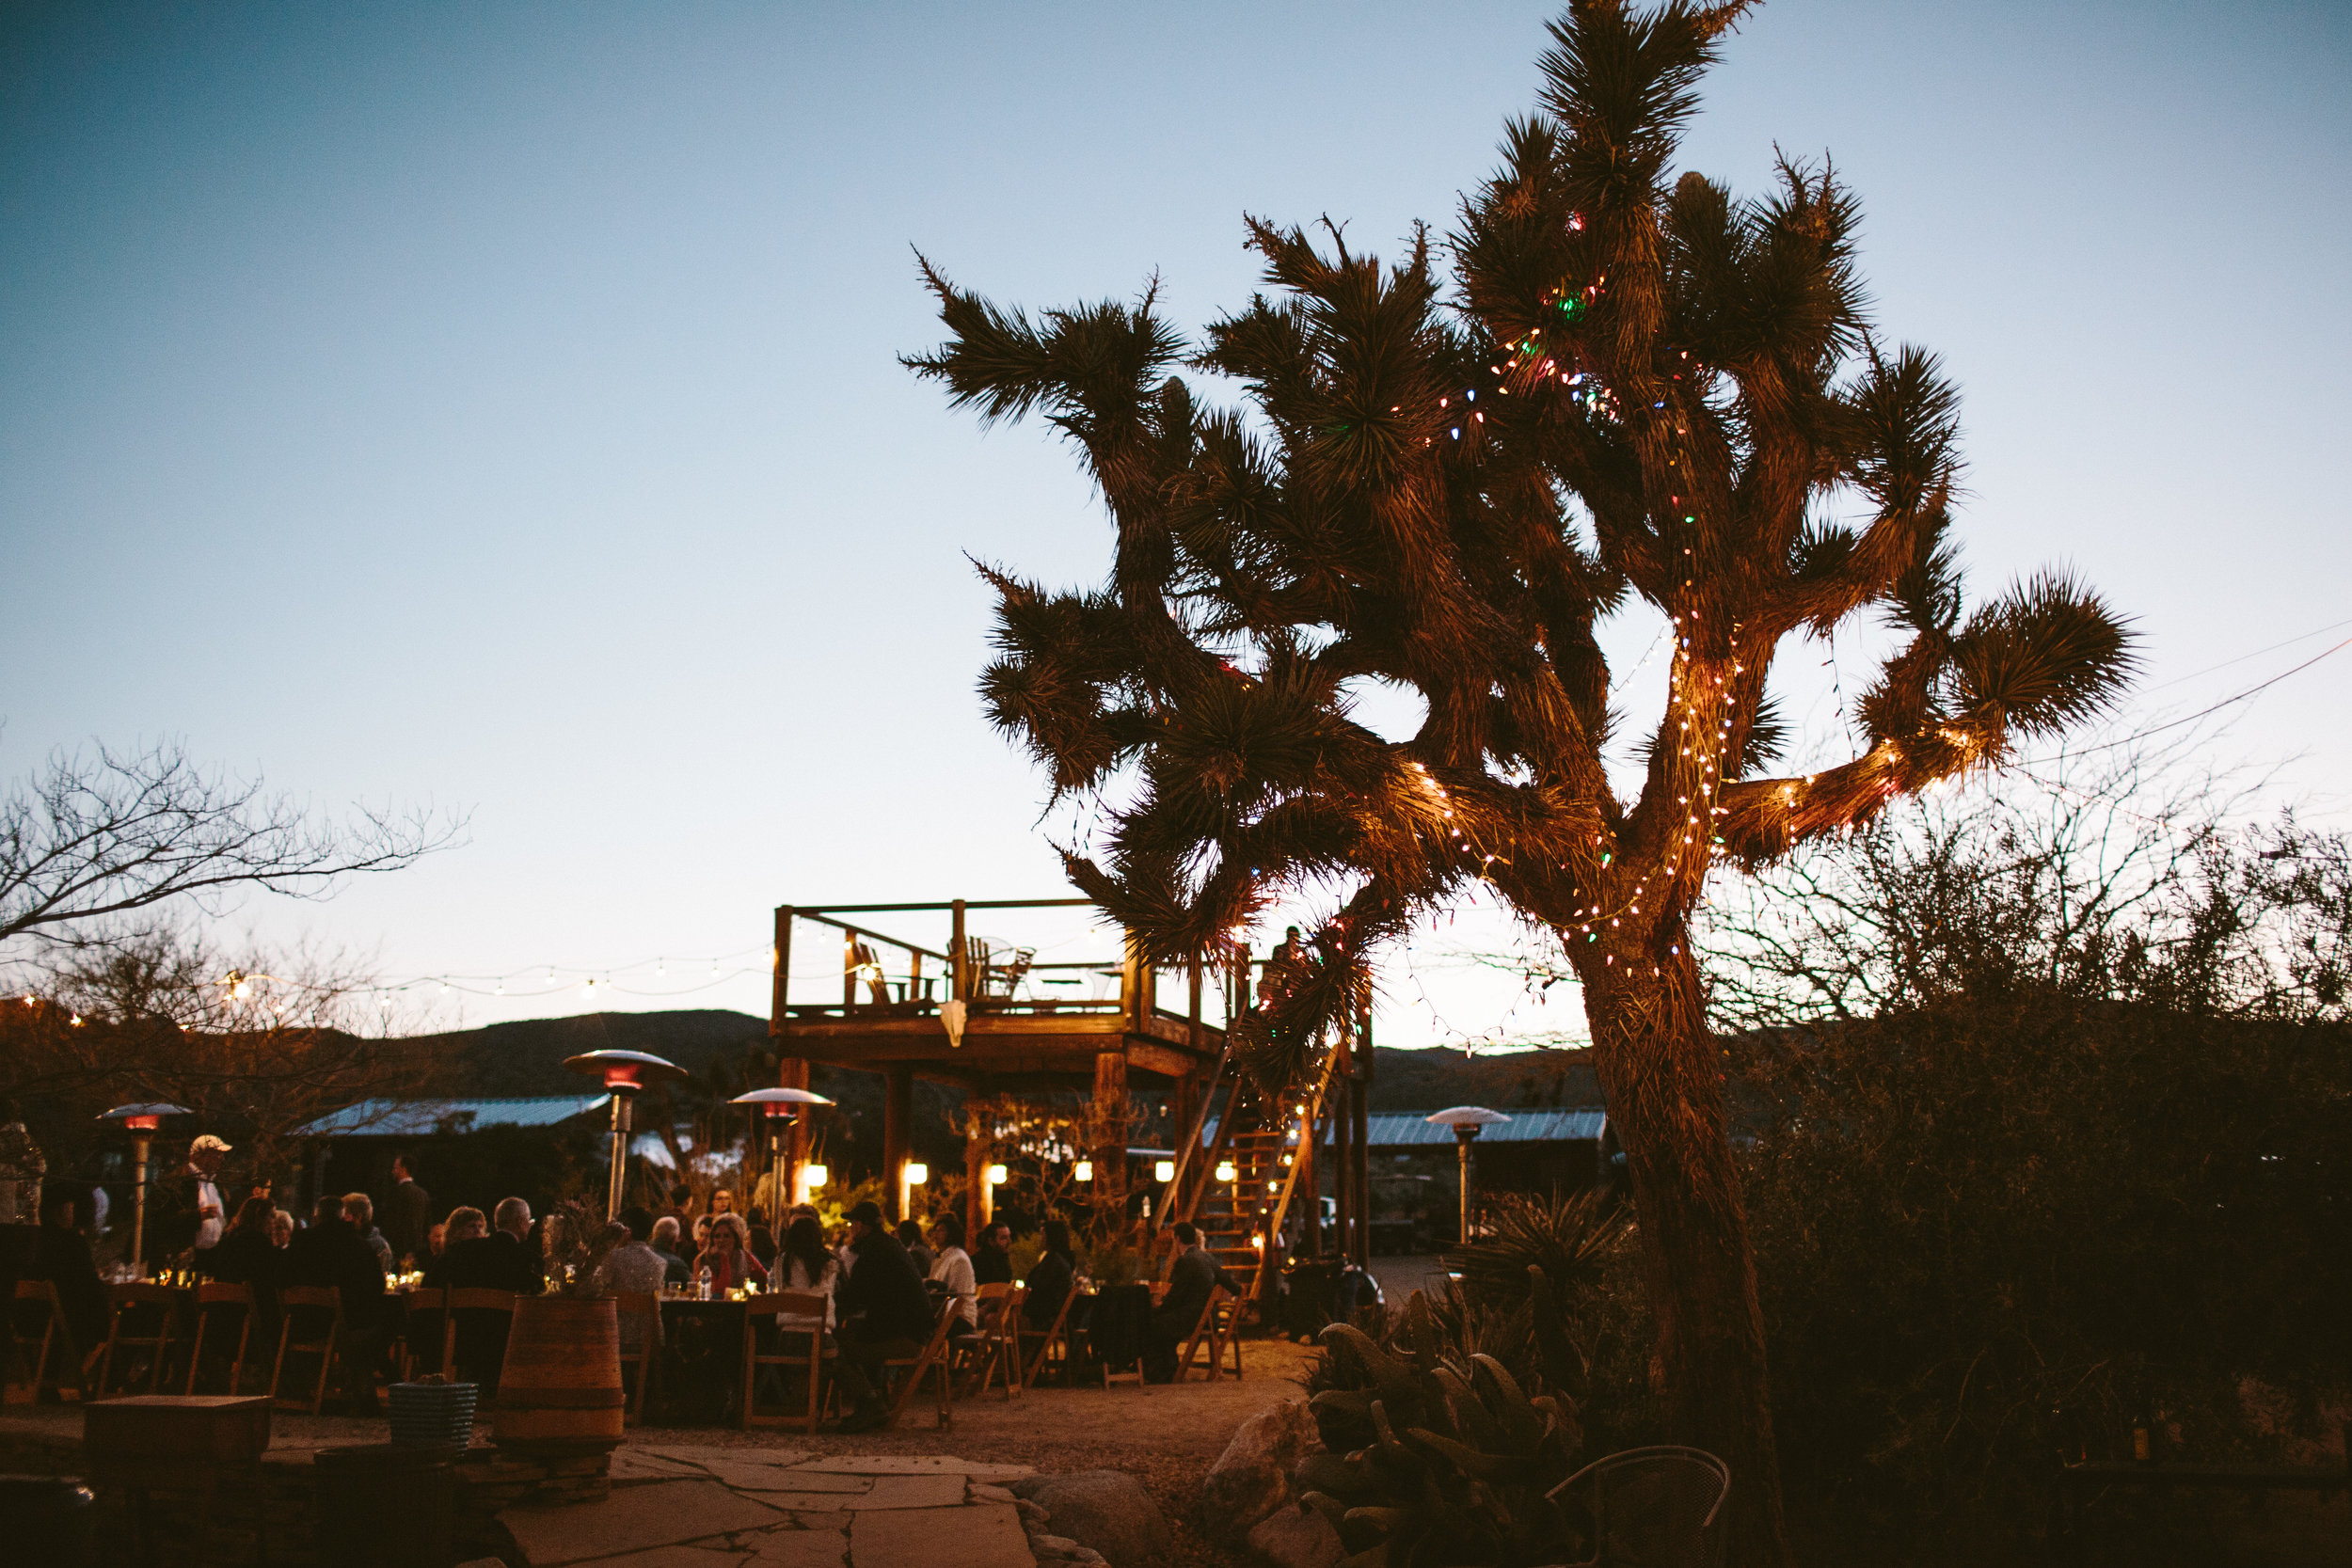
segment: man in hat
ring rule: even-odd
[[[186,1175],[194,1180],[194,1210],[197,1221],[192,1245],[200,1252],[218,1245],[227,1230],[225,1209],[217,1182],[221,1164],[232,1147],[214,1133],[199,1134],[191,1145]]]
[[[854,1206],[849,1215],[853,1267],[835,1288],[837,1361],[835,1378],[853,1404],[837,1430],[847,1433],[872,1431],[888,1423],[889,1408],[879,1388],[882,1361],[919,1355],[936,1320],[929,1292],[904,1248],[890,1232],[878,1205],[868,1199]]]

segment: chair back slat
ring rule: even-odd
[[[197,1286],[197,1301],[199,1307],[216,1305],[239,1305],[250,1307],[254,1303],[254,1293],[249,1284],[205,1281]]]
[[[282,1306],[290,1309],[296,1307],[336,1309],[340,1308],[342,1297],[339,1291],[331,1287],[288,1286],[279,1292]]]

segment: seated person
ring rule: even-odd
[[[275,1212],[269,1196],[254,1196],[241,1205],[230,1228],[218,1245],[195,1252],[195,1265],[204,1277],[220,1283],[246,1285],[254,1296],[253,1345],[273,1353],[278,1333],[278,1296],[286,1253],[274,1243],[271,1233]],[[222,1314],[208,1332],[208,1340],[217,1336],[221,1323],[226,1324],[232,1348],[242,1309],[233,1304],[219,1304],[210,1310]]]
[[[920,1274],[927,1279],[936,1259],[930,1246],[925,1243],[922,1226],[918,1220],[909,1218],[897,1225],[896,1237]]]
[[[940,1287],[947,1301],[947,1309],[962,1321],[961,1326],[950,1331],[955,1334],[977,1333],[979,1325],[977,1305],[977,1283],[972,1261],[962,1245],[964,1237],[961,1223],[951,1214],[944,1214],[935,1222],[930,1235],[935,1253],[929,1278]]]
[[[664,1284],[682,1288],[688,1281],[689,1270],[687,1261],[680,1252],[680,1225],[674,1215],[664,1214],[655,1221],[650,1237],[651,1247],[664,1263]]]
[[[660,1296],[667,1267],[648,1242],[655,1225],[651,1212],[639,1205],[623,1210],[618,1222],[606,1228],[612,1245],[596,1268],[597,1282],[609,1292]],[[662,1332],[658,1309],[647,1323],[644,1313],[621,1313],[619,1323],[620,1340],[625,1350],[641,1346],[649,1326],[658,1343]]]
[[[390,1330],[385,1279],[375,1254],[345,1214],[344,1197],[330,1194],[319,1197],[310,1227],[300,1233],[284,1254],[283,1285],[336,1289],[342,1303],[342,1325],[339,1356],[345,1379],[345,1412],[363,1415],[375,1413],[374,1372]]]
[[[694,1261],[694,1272],[697,1278],[707,1273],[714,1295],[722,1295],[740,1285],[765,1285],[769,1273],[749,1249],[748,1227],[740,1215],[724,1212],[710,1220],[708,1227],[709,1243]]]
[[[1171,1382],[1176,1374],[1179,1346],[1194,1332],[1216,1287],[1222,1286],[1236,1296],[1240,1291],[1217,1259],[1201,1245],[1196,1226],[1181,1221],[1171,1228],[1180,1252],[1172,1263],[1168,1293],[1147,1321],[1143,1368],[1147,1382]]]
[[[834,1327],[834,1294],[842,1275],[837,1259],[826,1245],[820,1225],[812,1217],[795,1218],[787,1228],[770,1284],[773,1291],[816,1293],[825,1296],[824,1309],[820,1314],[805,1315],[778,1312],[776,1319],[777,1329],[795,1338],[787,1341],[786,1351],[806,1353],[805,1334],[827,1333]]]
[[[1051,1328],[1074,1288],[1075,1261],[1068,1222],[1056,1219],[1046,1221],[1043,1227],[1044,1251],[1027,1275],[1023,1318],[1025,1328],[1042,1334]]]
[[[888,1423],[890,1408],[880,1388],[881,1362],[920,1355],[936,1322],[929,1292],[906,1251],[886,1227],[879,1206],[867,1199],[850,1210],[849,1248],[855,1262],[834,1289],[836,1338],[841,1355],[835,1370],[836,1384],[853,1407],[836,1430],[852,1433],[875,1430]]]
[[[1013,1270],[1009,1253],[1012,1238],[1010,1226],[996,1221],[983,1229],[980,1247],[971,1258],[976,1280],[978,1284],[1013,1283]]]

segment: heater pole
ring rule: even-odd
[[[615,1218],[622,1204],[625,1184],[628,1136],[630,1130],[630,1097],[616,1088],[612,1093],[612,1148],[608,1198],[608,1222]]]
[[[135,1203],[132,1261],[135,1268],[143,1263],[143,1232],[150,1166],[150,1135],[144,1132],[137,1132],[134,1138],[135,1161]]]

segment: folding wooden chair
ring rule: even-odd
[[[1060,1361],[1065,1387],[1074,1386],[1074,1362],[1066,1326],[1071,1306],[1079,1294],[1074,1289],[1065,1292],[1062,1302],[1051,1324],[1041,1333],[1027,1330],[1015,1319],[1016,1346],[1021,1338],[1036,1340],[1038,1347],[1035,1355],[1026,1359],[1020,1373],[1024,1389],[1033,1383],[1043,1368],[1049,1354],[1057,1343],[1061,1349]]]
[[[457,1378],[454,1353],[459,1313],[499,1314],[507,1318],[509,1330],[516,1298],[514,1292],[487,1288],[451,1288],[446,1291],[441,1367],[444,1377],[453,1381]],[[492,1375],[485,1381],[485,1389],[496,1385],[498,1372],[502,1370],[503,1342],[502,1338],[499,1367],[489,1369]]]
[[[949,1353],[959,1381],[959,1397],[968,1399],[985,1392],[1004,1363],[1005,1315],[1009,1307],[1018,1303],[1017,1287],[1004,1283],[992,1283],[976,1288],[976,1331],[950,1335]],[[1009,1382],[1017,1382],[1017,1374],[1009,1374]]]
[[[255,1311],[255,1298],[250,1285],[203,1282],[197,1287],[196,1329],[189,1362],[189,1372],[183,1393],[193,1396],[197,1391],[208,1327],[215,1315],[215,1309],[238,1308],[238,1329],[227,1390],[232,1397],[240,1392]]]
[[[751,1297],[746,1304],[742,1391],[738,1425],[741,1427],[785,1427],[816,1432],[834,1388],[827,1374],[827,1363],[837,1358],[837,1351],[826,1343],[822,1327],[829,1297],[820,1292],[786,1291]],[[757,1407],[758,1378],[761,1368],[800,1368],[808,1381],[805,1414],[760,1413]],[[758,1329],[779,1312],[815,1321],[820,1326],[804,1331],[808,1343],[805,1352],[783,1351],[763,1354],[758,1348]],[[803,1333],[795,1329],[777,1331],[779,1336]]]
[[[343,1323],[340,1291],[334,1288],[289,1286],[280,1292],[282,1318],[278,1346],[273,1368],[269,1395],[274,1408],[306,1409],[312,1415],[320,1414],[338,1353]],[[318,1376],[310,1401],[283,1399],[278,1393],[289,1352],[297,1355],[314,1354],[319,1357]],[[314,1323],[318,1312],[327,1312],[327,1327],[324,1337],[296,1338],[297,1311],[310,1313]]]
[[[19,1311],[22,1304],[40,1303],[44,1316],[38,1353],[30,1370],[30,1397],[37,1404],[43,1387],[49,1384],[49,1370],[53,1354],[56,1356],[59,1370],[54,1386],[60,1391],[72,1386],[78,1401],[86,1402],[92,1397],[84,1370],[84,1359],[53,1283],[40,1280],[19,1280],[10,1307]],[[21,1360],[23,1336],[12,1322],[10,1336]]]
[[[1219,1284],[1214,1287],[1183,1353],[1173,1381],[1182,1382],[1187,1378],[1205,1335],[1209,1353],[1205,1381],[1215,1382],[1220,1377],[1224,1349],[1231,1346],[1232,1360],[1232,1375],[1238,1381],[1243,1377],[1239,1337],[1241,1299]]]
[[[901,1368],[912,1369],[893,1400],[885,1427],[893,1425],[928,1371],[936,1375],[938,1393],[936,1425],[942,1429],[952,1429],[952,1370],[948,1343],[951,1329],[962,1320],[950,1309],[941,1310],[929,1342],[915,1358],[886,1358],[882,1364],[885,1370]]]
[[[1019,1397],[1025,1389],[1019,1344],[1020,1322],[1027,1292],[1025,1285],[1013,1285],[990,1330],[993,1347],[988,1377],[983,1378],[978,1392],[986,1393],[990,1378],[1001,1378],[1007,1402]]]
[[[644,1407],[660,1361],[660,1305],[658,1296],[649,1292],[614,1292],[613,1297],[622,1330],[619,1358],[626,1381],[628,1370],[632,1364],[637,1370],[636,1384],[625,1411],[625,1424],[642,1424]],[[630,1343],[627,1325],[633,1315],[644,1325],[634,1346]]]
[[[447,1290],[421,1287],[408,1291],[403,1300],[401,1340],[397,1360],[402,1381],[413,1381],[417,1361],[424,1359],[429,1369],[438,1370],[443,1359],[441,1349],[447,1336]]]
[[[167,1286],[146,1283],[122,1283],[109,1286],[111,1307],[109,1329],[98,1380],[98,1397],[104,1398],[112,1389],[112,1370],[118,1352],[149,1351],[151,1355],[145,1379],[147,1394],[159,1394],[172,1339],[171,1330],[176,1306],[175,1292]],[[156,1317],[153,1334],[125,1333],[125,1319],[151,1311]],[[133,1392],[128,1381],[121,1392]]]

